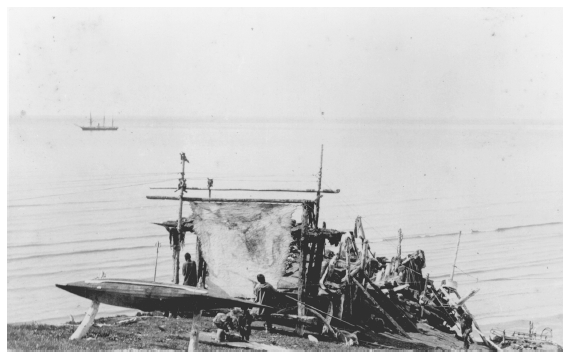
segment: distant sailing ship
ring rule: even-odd
[[[112,120],[112,125],[108,127],[105,126],[105,117],[104,115],[103,122],[103,126],[100,126],[98,123],[97,126],[93,126],[92,121],[91,112],[89,120],[90,124],[88,127],[80,126],[79,127],[84,131],[113,131],[118,129],[118,127],[113,126],[114,122],[113,118]]]

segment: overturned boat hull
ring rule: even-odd
[[[147,311],[191,311],[197,309],[207,309],[240,307],[244,308],[259,307],[269,307],[245,300],[235,298],[212,295],[207,290],[189,286],[140,280],[102,278],[75,282],[64,285],[56,284],[57,287],[79,296],[105,304]]]

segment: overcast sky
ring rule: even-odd
[[[525,119],[547,121],[562,119],[562,9],[526,9],[473,8],[447,9],[382,8],[212,9],[187,8],[183,9],[87,9],[9,9],[9,115],[44,116],[102,114],[121,116],[159,115],[228,118],[317,118],[323,115],[330,119],[376,118]]]

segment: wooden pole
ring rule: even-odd
[[[291,199],[236,199],[214,198],[201,198],[183,197],[181,201],[190,202],[235,202],[239,203],[246,202],[250,202],[257,203],[255,202],[266,203],[313,203],[313,200]],[[164,200],[180,200],[180,197],[164,196],[147,196],[147,199]]]
[[[320,209],[320,201],[321,189],[322,175],[323,155],[323,150],[324,146],[322,144],[321,146],[321,150],[320,167],[318,181],[318,186],[316,202],[316,213],[315,224],[316,222],[315,228],[318,228],[319,215]]]
[[[198,282],[196,286],[201,287],[202,278],[201,277],[202,266],[201,249],[200,238],[198,237],[197,236],[196,241],[195,259],[197,267],[197,278]]]
[[[69,339],[74,340],[84,337],[92,325],[95,319],[95,317],[98,311],[99,305],[98,301],[93,300],[91,306],[82,321],[82,322],[76,330]]]
[[[476,294],[479,290],[480,289],[476,289],[474,290],[473,290],[465,297],[457,302],[456,306],[460,306],[464,305],[465,302]]]
[[[314,289],[311,294],[315,297],[318,293],[319,287],[318,285],[320,278],[321,271],[323,262],[325,246],[325,238],[319,236],[316,238],[317,244],[316,249],[316,253],[314,261],[314,278],[313,283],[315,284]]]
[[[172,282],[175,284],[179,284],[179,263],[180,249],[179,245],[173,247],[173,257],[172,255],[173,261],[173,277]]]
[[[315,193],[320,192],[321,194],[325,193],[326,194],[336,194],[340,193],[340,189],[335,190],[325,189],[318,190],[308,189],[303,190],[299,189],[253,189],[237,188],[231,189],[215,188],[211,188],[205,187],[207,188],[193,187],[187,187],[186,190],[197,190],[220,191],[243,191],[266,192],[284,192],[307,193]],[[173,187],[150,187],[150,189],[169,189],[173,190],[178,189]]]
[[[298,316],[305,316],[304,295],[305,282],[306,272],[306,253],[305,249],[307,246],[306,231],[307,233],[308,208],[307,205],[303,205],[302,224],[301,237],[299,241],[299,257],[298,261],[299,267],[298,292]],[[296,329],[296,333],[300,336],[304,335],[304,324],[297,324]]]
[[[457,259],[458,255],[459,247],[460,246],[461,230],[459,233],[458,241],[457,243],[455,256],[453,265],[450,277],[450,281],[453,281],[456,264]]]
[[[180,261],[179,260],[181,247],[180,246],[182,238],[182,217],[184,197],[184,193],[186,189],[185,170],[185,163],[188,162],[184,153],[180,153],[181,157],[182,167],[181,177],[179,185],[180,194],[179,199],[179,212],[177,228],[178,234],[178,244],[173,246],[173,283],[179,284]]]
[[[157,249],[156,256],[155,266],[154,277],[153,281],[156,281],[156,276],[157,266],[158,256],[160,244],[159,240],[158,242],[157,240],[156,245]]]
[[[401,244],[403,240],[403,234],[401,229],[399,229],[399,238],[397,250],[397,257],[399,261],[401,258]]]
[[[314,288],[316,288],[315,284],[315,273],[318,270],[314,267],[314,263],[316,254],[317,245],[316,241],[312,241],[311,243],[306,246],[309,251],[309,259],[307,265],[306,281],[305,282],[307,287],[305,291],[306,295],[311,296],[313,293]],[[319,270],[318,269],[320,275],[320,268]]]
[[[193,311],[193,316],[191,329],[190,334],[190,339],[188,348],[188,352],[198,352],[199,335],[201,328],[201,322],[202,310],[195,308]]]
[[[346,290],[348,297],[348,311],[349,315],[352,315],[352,304],[351,287],[350,266],[351,266],[349,245],[348,241],[352,241],[352,239],[348,237],[345,249],[346,257],[346,275],[347,283]]]

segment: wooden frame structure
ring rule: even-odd
[[[193,226],[183,222],[182,211],[184,202],[250,203],[280,203],[301,204],[303,208],[300,233],[297,239],[299,275],[297,289],[298,317],[304,317],[306,310],[304,302],[307,296],[316,296],[318,289],[318,284],[323,258],[326,237],[330,239],[330,231],[318,229],[318,222],[320,207],[320,199],[323,193],[332,194],[340,193],[340,190],[321,189],[322,176],[323,146],[321,146],[320,165],[317,190],[308,189],[304,190],[290,189],[248,189],[244,188],[228,189],[218,189],[212,188],[213,180],[208,178],[208,188],[186,187],[185,172],[185,163],[188,162],[184,153],[181,153],[182,172],[178,188],[162,187],[154,187],[150,189],[173,189],[181,191],[179,197],[169,196],[147,196],[147,199],[158,200],[176,200],[180,203],[178,219],[175,223],[155,223],[167,228],[175,226],[179,236],[183,239],[184,232],[193,231]],[[308,193],[316,193],[316,200],[294,199],[245,199],[211,198],[211,191],[223,191],[287,192]],[[200,239],[198,238],[196,244],[196,253],[198,269],[199,286],[204,286],[206,269],[206,264],[202,255]],[[180,246],[173,248],[173,282],[178,283]],[[208,190],[209,198],[191,197],[185,197],[184,193],[188,190]],[[304,324],[299,320],[295,331],[300,335],[304,335]],[[195,347],[192,335],[189,350]]]

